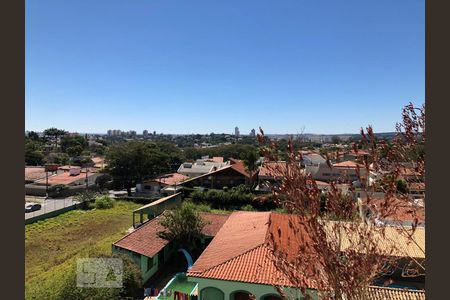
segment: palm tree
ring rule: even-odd
[[[253,175],[257,168],[258,167],[257,162],[259,158],[258,152],[254,150],[250,150],[245,152],[241,155],[241,157],[249,173],[250,177],[250,185],[254,184],[253,183]]]

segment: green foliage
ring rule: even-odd
[[[30,131],[29,133],[28,131],[27,137],[32,140],[37,141],[41,140],[40,139],[39,135],[35,132],[34,131]]]
[[[81,155],[81,154],[85,148],[86,150],[88,146],[88,144],[86,140],[83,136],[70,136],[66,135],[61,138],[61,144],[60,142],[61,150],[66,153],[70,156],[72,157]]]
[[[90,190],[84,190],[78,194],[73,198],[80,203],[80,208],[85,209],[91,208],[90,207],[90,203],[94,202],[97,197],[98,197],[98,193],[95,192]]]
[[[246,211],[256,211],[256,210],[252,205],[248,204],[243,206],[242,205],[241,210]]]
[[[396,186],[397,192],[404,194],[408,193],[408,189],[407,184],[404,180],[399,179],[398,181],[397,179]]]
[[[42,299],[51,300],[66,299],[64,292],[71,293],[63,288],[72,267],[72,263],[76,263],[76,259],[81,257],[109,255],[111,251],[111,244],[124,236],[132,221],[132,211],[141,205],[126,201],[118,201],[114,208],[106,210],[90,210],[86,211],[74,210],[61,215],[31,224],[25,225],[25,287],[26,299]],[[105,299],[120,299],[119,296]],[[74,299],[87,299],[83,297]]]
[[[244,185],[240,185],[231,189],[223,190],[211,189],[204,191],[196,189],[190,194],[190,198],[196,203],[210,203],[213,208],[224,208],[228,209],[233,208],[237,208],[248,204],[252,204],[255,197],[254,195],[248,187]]]
[[[71,159],[71,164],[78,166],[85,167],[90,167],[94,165],[94,164],[90,157],[88,156],[76,156]]]
[[[253,174],[253,172],[257,170],[258,166],[257,167],[257,162],[260,156],[259,157],[259,152],[255,149],[248,149],[248,150],[241,153],[240,155],[240,159],[242,159],[248,171],[252,174]]]
[[[114,258],[121,259],[123,264],[122,284],[123,284],[122,288],[85,288],[77,287],[77,267],[75,261],[71,264],[68,272],[61,279],[61,284],[55,296],[59,299],[73,300],[84,299],[121,299],[124,297],[133,297],[137,295],[142,287],[142,279],[139,268],[137,266],[129,257],[121,254],[108,254],[110,255],[103,254],[91,253],[88,257],[97,258]]]
[[[65,151],[68,155],[72,157],[81,155],[83,151],[83,149],[80,145],[76,145],[76,146],[69,147],[65,149]]]
[[[32,166],[42,165],[44,156],[42,149],[42,145],[38,142],[34,140],[30,139],[26,139],[25,142],[25,163],[28,165],[34,165]]]
[[[52,137],[53,140],[55,145],[55,149],[57,149],[58,145],[58,138],[67,134],[67,131],[60,129],[58,129],[53,127],[45,130],[44,131],[44,136],[47,137]]]
[[[240,158],[242,153],[255,152],[257,151],[255,146],[250,145],[236,144],[232,144],[230,145],[225,145],[209,148],[184,148],[184,152],[186,159],[198,159],[204,156],[209,155],[210,157],[217,156],[221,156],[226,159],[233,158]]]
[[[54,164],[65,165],[69,163],[70,157],[65,153],[50,153],[43,159],[44,163],[49,163]]]
[[[107,186],[108,182],[112,181],[112,176],[108,174],[101,174],[95,179],[95,183],[98,187],[100,190],[104,190]]]
[[[182,161],[181,156],[181,152],[174,145],[166,143],[158,143],[146,141],[144,142],[132,141],[120,142],[113,145],[107,150],[106,158],[108,165],[108,171],[111,175],[116,183],[125,187],[128,191],[129,195],[131,195],[130,189],[137,183],[149,178],[153,178],[163,173],[171,171],[179,166]]]
[[[95,205],[94,203],[95,208],[100,209],[106,209],[113,208],[115,203],[114,199],[106,195],[102,195],[104,196],[100,196],[95,199]]]
[[[202,230],[206,223],[203,220],[196,209],[196,205],[185,200],[180,207],[174,210],[166,211],[160,223],[166,230],[158,233],[160,237],[173,242],[178,246],[184,247],[191,250],[196,248],[196,243],[202,236]]]
[[[62,184],[58,184],[49,187],[48,190],[49,193],[55,193],[56,196],[60,195],[61,192],[70,188],[66,185]]]

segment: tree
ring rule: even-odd
[[[83,150],[87,149],[88,145],[88,144],[85,138],[81,136],[66,136],[68,135],[61,137],[61,142],[60,144],[62,152],[64,152],[71,156],[71,157],[78,156],[82,154]]]
[[[108,174],[101,174],[103,175],[99,175],[95,180],[95,183],[100,190],[104,190],[107,186],[108,183],[113,180],[112,176]]]
[[[256,150],[250,149],[250,150],[243,152],[240,157],[243,161],[249,173],[250,177],[250,185],[252,185],[253,175],[255,171],[256,171],[258,167],[257,162],[259,158],[259,154]]]
[[[397,210],[400,205],[407,205],[410,216],[413,221],[412,226],[406,226],[397,218],[399,227],[393,227],[419,250],[423,250],[412,237],[418,223],[416,206],[412,205],[412,199],[403,198],[403,194],[397,191],[396,181],[402,165],[407,161],[413,163],[418,174],[424,177],[424,163],[419,145],[423,145],[425,134],[425,112],[424,107],[415,115],[416,109],[411,104],[403,110],[403,123],[397,126],[397,137],[386,159],[380,160],[378,155],[384,148],[384,142],[375,140],[372,128],[368,126],[367,133],[361,130],[363,147],[370,150],[371,156],[363,161],[368,174],[369,170],[382,171],[385,175],[382,180],[386,181],[385,197],[382,204],[377,206],[372,215],[362,213],[361,206],[349,195],[339,190],[334,182],[331,182],[329,191],[323,196],[314,179],[301,169],[302,153],[293,147],[292,140],[287,143],[287,168],[275,166],[273,172],[283,174],[283,180],[274,187],[274,199],[281,207],[293,215],[289,225],[290,229],[297,233],[301,241],[299,248],[291,249],[292,253],[287,253],[278,247],[277,240],[282,233],[282,229],[270,236],[271,243],[276,258],[273,263],[294,283],[301,287],[303,294],[308,283],[312,281],[316,284],[320,299],[365,299],[367,287],[377,278],[394,270],[398,265],[393,253],[400,250],[397,241],[391,240],[386,235],[387,226],[376,225],[377,220],[382,220]],[[401,267],[403,276],[424,274],[425,268],[424,262],[408,257],[411,262]],[[268,160],[274,160],[273,153],[277,153],[276,144],[266,139],[262,130],[258,137],[264,156]],[[373,199],[368,186],[365,190],[368,205]],[[393,197],[400,197],[400,201],[393,201]],[[353,151],[359,151],[356,143]],[[283,288],[277,288],[283,295]],[[379,246],[382,240],[384,247]],[[331,164],[327,158],[327,165]]]
[[[44,157],[43,152],[41,149],[41,145],[37,142],[31,139],[26,139],[25,144],[25,163],[28,165],[35,165],[33,166],[41,165]]]
[[[194,204],[186,201],[178,208],[174,210],[166,211],[160,223],[165,229],[165,230],[158,233],[160,237],[173,242],[178,246],[193,250],[196,248],[196,243],[203,235],[202,230],[206,223],[205,222],[198,213]]]
[[[27,136],[28,138],[35,141],[39,141],[40,139],[39,134],[34,131],[30,131]]]
[[[48,155],[44,157],[43,162],[53,164],[65,165],[69,163],[70,158],[69,157],[66,153],[49,153]]]
[[[180,161],[180,151],[173,146],[165,143],[157,143],[146,141],[142,142],[138,141],[131,141],[127,142],[122,142],[114,144],[108,149],[106,156],[106,160],[108,164],[107,170],[116,183],[127,189],[129,197],[131,194],[131,188],[137,183],[141,182],[146,179],[153,178],[165,172],[171,171],[174,164]]]
[[[49,136],[53,138],[55,145],[55,150],[57,150],[58,146],[58,137],[60,137],[67,134],[67,131],[59,129],[53,127],[45,130],[44,131],[44,136],[48,137]]]
[[[332,139],[331,140],[333,144],[340,144],[341,142],[341,138],[340,140],[339,136],[332,136]]]

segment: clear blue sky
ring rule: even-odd
[[[291,0],[228,1],[104,0],[26,0],[26,129],[39,131],[53,126],[71,131],[104,133],[109,129],[135,130],[141,133],[143,129],[166,133],[232,133],[237,125],[244,134],[259,126],[269,133],[295,133],[303,130],[308,133],[357,133],[360,127],[372,124],[377,132],[394,131],[395,122],[401,120],[401,107],[409,102],[420,104],[425,101],[424,64],[424,0],[321,1]]]

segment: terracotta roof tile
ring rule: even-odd
[[[84,172],[80,173],[80,174],[75,176],[71,176],[69,172],[65,172],[60,174],[49,176],[48,180],[48,184],[50,185],[54,185],[63,184],[68,185],[78,180],[81,180],[86,178],[86,173]],[[46,179],[42,179],[35,182],[37,184],[45,185],[46,183]],[[95,174],[96,173],[90,172],[88,172],[87,176],[89,177]]]
[[[367,296],[366,300],[425,300],[425,292],[422,290],[410,290],[393,288],[377,287],[373,286],[368,288]]]
[[[366,167],[362,164],[360,164],[353,161],[345,161],[341,162],[333,164],[333,167],[340,168],[357,168],[358,165],[360,169],[364,169]]]
[[[247,212],[237,211],[231,215],[204,252],[200,256],[188,272],[188,276],[264,284],[294,286],[276,267],[273,258],[272,245],[276,245],[278,249],[282,249],[287,254],[287,258],[295,258],[296,252],[309,238],[308,233],[297,226],[290,226],[290,223],[298,224],[299,216],[267,212]],[[390,240],[394,240],[404,246],[406,252],[397,254],[403,257],[405,253],[414,257],[421,257],[419,251],[416,246],[401,239],[395,229],[389,228],[386,233]],[[414,237],[419,245],[424,245],[424,231],[418,229]],[[315,284],[311,281],[307,281],[307,288],[314,288]],[[388,244],[380,242],[380,250]],[[344,241],[342,250],[345,251],[347,246]]]
[[[158,182],[162,184],[168,185],[173,186],[171,185],[179,184],[184,181],[188,179],[189,177],[179,173],[170,173],[172,174],[168,174],[160,176],[157,178],[148,181],[153,181]]]
[[[164,227],[159,224],[161,216],[155,218],[143,224],[143,225],[113,244],[118,247],[149,257],[153,257],[155,255],[168,244],[168,241],[159,237],[158,232],[164,231]]]
[[[148,257],[152,257],[155,255],[168,244],[168,241],[159,237],[158,232],[164,231],[164,227],[159,223],[162,217],[161,215],[149,221],[148,221],[138,228],[112,244],[118,247],[132,251],[136,253],[144,255]],[[201,213],[199,214],[207,223],[203,229],[203,233],[208,236],[215,236],[219,230],[230,216],[225,214]]]
[[[259,171],[259,176],[270,177],[282,177],[284,176],[284,172],[286,172],[286,162],[265,162],[261,167]]]

